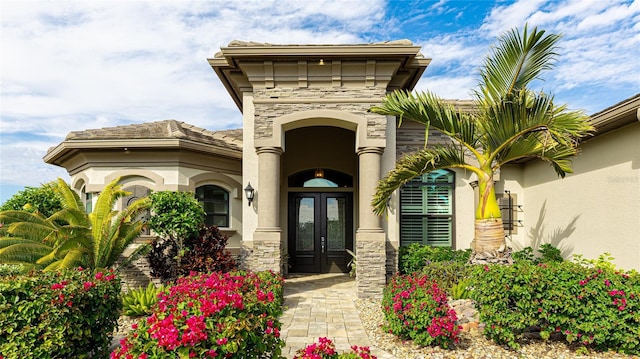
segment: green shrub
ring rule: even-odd
[[[541,255],[537,262],[542,263],[561,262],[565,260],[564,259],[561,254],[561,251],[557,248],[550,244],[546,243],[541,245],[538,251]]]
[[[461,280],[457,283],[451,287],[450,291],[448,291],[453,300],[462,299],[466,299],[470,298],[470,294],[471,290],[470,289],[472,282],[472,278],[466,278]]]
[[[159,278],[165,283],[176,280],[180,275],[179,268],[183,257],[187,249],[185,242],[190,237],[197,236],[205,220],[205,211],[192,192],[168,191],[159,191],[150,194],[152,215],[148,221],[149,227],[161,238],[152,243],[152,248],[147,256],[151,269],[152,276]]]
[[[280,338],[281,324],[278,319],[282,312],[282,278],[278,275],[270,272],[258,273],[247,272],[223,273],[216,272],[211,274],[196,274],[178,279],[175,285],[160,294],[160,301],[146,321],[142,321],[134,326],[128,336],[120,342],[121,346],[111,354],[111,359],[128,358],[153,358],[158,359],[222,357],[227,358],[281,358],[281,350],[285,343]]]
[[[184,239],[182,245],[182,254],[178,262],[179,249],[176,240],[171,238],[159,239],[152,242],[150,251],[147,256],[151,269],[152,276],[160,278],[163,283],[175,281],[179,277],[188,275],[192,272],[202,273],[221,272],[228,272],[236,269],[237,265],[232,255],[226,248],[228,237],[222,234],[217,226],[210,226],[202,225],[198,232]]]
[[[66,270],[62,272],[35,272],[28,275],[0,277],[0,355],[6,359],[24,358],[27,352],[31,358],[106,358],[113,331],[117,324],[120,306],[120,281],[114,273],[95,272],[87,270]]]
[[[21,264],[0,264],[0,276],[17,275],[22,273],[25,271],[25,267]]]
[[[164,290],[164,286],[156,287],[151,281],[146,288],[141,287],[139,288],[130,290],[122,296],[123,315],[132,316],[146,316],[150,314],[152,308],[158,301],[158,295]]]
[[[448,305],[446,293],[439,288],[437,284],[422,274],[415,273],[408,275],[396,275],[384,289],[382,304],[385,320],[384,329],[404,339],[412,339],[416,344],[426,346],[435,345],[445,348],[458,341],[459,327],[456,323],[457,317],[454,310]]]
[[[33,187],[27,186],[22,190],[15,194],[0,206],[0,211],[18,210],[26,210],[30,212],[38,211],[45,217],[49,217],[63,208],[60,197],[54,189],[55,185],[55,181],[50,183],[41,185],[40,187]]]
[[[564,261],[560,250],[549,243],[546,243],[541,245],[537,252],[541,255],[537,258],[533,251],[533,248],[528,246],[519,251],[513,253],[513,257],[516,262],[520,262],[525,261],[535,264],[543,263],[560,262]]]
[[[435,281],[439,288],[450,294],[453,287],[461,281],[472,278],[472,274],[473,266],[464,263],[452,261],[446,261],[442,262],[432,262],[425,265],[420,272],[428,277],[430,281]]]
[[[472,297],[478,304],[481,321],[485,323],[485,335],[500,344],[505,344],[512,348],[518,348],[525,329],[530,326],[541,327],[541,336],[546,339],[554,332],[562,333],[568,342],[577,344],[586,349],[604,350],[616,350],[623,353],[640,354],[640,277],[635,273],[631,274],[612,270],[604,270],[600,268],[587,268],[571,262],[542,263],[537,265],[525,262],[517,263],[512,266],[485,266],[477,268],[477,279]]]
[[[536,260],[536,258],[532,247],[528,246],[519,251],[514,252],[512,256],[515,262],[527,261],[528,262],[534,263]]]
[[[399,272],[402,274],[406,274],[421,271],[426,264],[432,262],[453,261],[461,263],[466,263],[470,257],[471,249],[459,250],[455,250],[449,247],[436,247],[414,243],[408,246],[400,247],[399,254]]]

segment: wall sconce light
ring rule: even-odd
[[[314,177],[317,178],[324,178],[324,170],[320,168],[317,168],[314,173]]]
[[[251,204],[254,198],[254,189],[249,182],[247,186],[244,188],[245,194],[246,197],[248,201],[248,205],[251,206]]]
[[[320,66],[324,66],[325,64],[323,59],[320,59],[318,65]]]

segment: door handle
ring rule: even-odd
[[[321,253],[324,254],[325,252],[325,237],[321,237]]]

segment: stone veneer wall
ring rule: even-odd
[[[356,275],[357,285],[356,283],[358,298],[381,298],[383,290],[386,284],[386,252],[385,248],[386,244],[384,240],[384,232],[380,238],[366,239],[356,239],[355,245],[357,257]]]
[[[404,125],[396,130],[396,155],[398,159],[404,154],[414,152],[424,148],[424,142],[425,138],[424,133],[424,125],[417,123],[413,123],[409,124],[402,124]],[[449,137],[436,130],[431,129],[429,133],[428,141],[429,145],[440,144],[445,145],[451,143],[451,141]]]
[[[335,110],[347,112],[365,118],[367,122],[367,139],[386,139],[387,117],[368,112],[373,103],[366,100],[381,99],[385,96],[386,89],[378,87],[363,87],[284,88],[254,89],[254,138],[258,140],[271,138],[273,134],[273,123],[276,118],[292,113],[311,110]],[[387,256],[385,239],[381,238],[373,241],[358,241],[356,236],[355,246],[358,259],[357,274],[359,296],[364,297],[380,296],[385,284]],[[286,270],[283,266],[286,254],[281,251],[282,243],[254,240],[253,249],[247,259],[247,265],[254,270],[263,270],[268,269],[276,271]],[[352,103],[348,99],[356,99]],[[393,262],[398,258],[392,258]],[[362,102],[357,101],[362,98]]]
[[[254,247],[250,259],[250,268],[255,271],[261,271],[270,270],[280,274],[282,267],[282,254],[280,241],[268,240],[254,240]]]
[[[373,103],[343,102],[330,103],[330,100],[367,99],[383,98],[385,94],[385,89],[374,87],[362,88],[288,88],[258,89],[254,90],[255,112],[255,139],[271,138],[273,134],[273,120],[284,115],[301,111],[322,109],[331,110],[339,110],[361,116],[367,119],[367,137],[371,139],[385,139],[386,117],[368,112]],[[259,103],[265,99],[280,99],[283,103]],[[309,98],[309,103],[287,103],[287,100],[304,100]],[[318,102],[322,100],[327,102]]]

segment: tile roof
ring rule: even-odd
[[[89,129],[81,131],[73,131],[68,134],[65,141],[84,140],[116,140],[139,139],[179,139],[188,140],[203,144],[207,144],[242,151],[242,130],[238,129],[214,131],[208,130],[188,124],[184,122],[173,120],[165,120],[160,121],[96,129]]]

